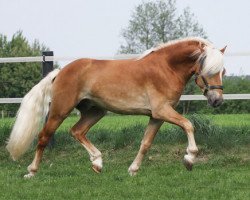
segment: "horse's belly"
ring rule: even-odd
[[[108,106],[104,107],[108,110],[115,113],[121,114],[138,115],[151,115],[151,110],[149,108],[141,106],[135,107],[127,106],[127,107],[108,105]]]
[[[151,110],[148,101],[142,96],[138,96],[135,98],[115,98],[109,97],[103,98],[93,97],[91,98],[94,103],[105,109],[116,113],[125,114],[138,114],[149,115],[151,114]]]

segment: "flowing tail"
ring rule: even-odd
[[[45,118],[48,112],[49,108],[49,104],[51,96],[52,84],[53,80],[60,71],[56,69],[51,72],[43,79],[36,85],[25,95],[23,99],[20,107],[17,114],[16,120],[11,133],[6,147],[13,159],[16,160],[23,154],[27,151],[32,142],[38,134],[41,123]]]

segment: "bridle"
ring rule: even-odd
[[[198,73],[199,74],[195,74],[195,81],[197,85],[197,80],[199,76],[200,76],[205,86],[203,89],[204,89],[203,95],[206,96],[206,95],[209,90],[218,89],[223,90],[223,86],[221,85],[209,85],[209,84],[204,76]]]
[[[203,89],[204,89],[203,95],[206,96],[208,91],[210,90],[217,89],[223,90],[223,86],[221,85],[210,85],[206,79],[202,74],[201,76],[202,67],[206,58],[206,56],[205,56],[201,58],[199,62],[200,62],[200,68],[199,73],[196,73],[195,76],[195,81],[197,85],[197,81],[199,77],[200,76],[205,86]]]

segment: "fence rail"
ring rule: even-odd
[[[223,96],[225,100],[250,100],[250,94],[224,94]],[[202,100],[207,100],[205,96],[201,95],[182,95],[180,99],[180,101],[185,101]],[[22,102],[22,98],[0,98],[0,104],[13,104],[17,103],[17,104]]]
[[[35,56],[33,57],[12,57],[0,58],[0,63],[12,63],[29,62],[41,62],[58,61],[69,61],[79,59],[84,57],[65,57],[47,56]],[[107,57],[95,57],[95,59],[112,60],[130,59],[139,57],[141,55],[139,54],[125,54],[127,55],[120,54],[122,55],[118,55]]]
[[[0,104],[8,104],[17,103],[21,103],[22,102],[22,98],[0,98]]]
[[[66,61],[75,60],[84,57],[66,57],[48,56],[35,56],[33,57],[12,57],[0,58],[0,63],[8,63],[27,62],[38,62],[55,61]],[[136,58],[141,56],[141,54],[119,54],[121,55],[116,55],[108,57],[95,57],[96,59],[113,60],[127,59]],[[228,52],[230,53],[226,53],[225,56],[231,57],[240,56],[250,56],[250,52]]]

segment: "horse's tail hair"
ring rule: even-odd
[[[16,160],[23,154],[27,151],[32,142],[38,134],[41,126],[41,122],[44,121],[49,110],[49,103],[51,98],[52,88],[53,79],[56,77],[60,70],[56,69],[51,72],[43,79],[36,85],[25,95],[23,99],[20,107],[17,114],[16,120],[9,138],[7,142],[7,146],[6,147],[14,161]]]

